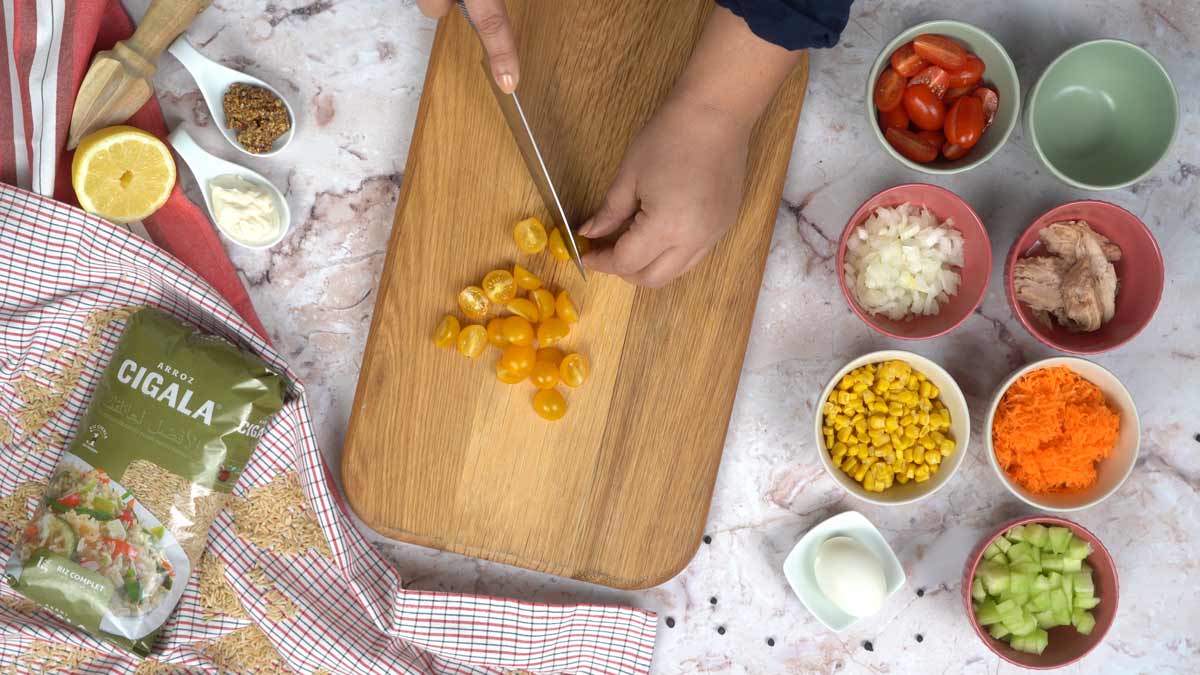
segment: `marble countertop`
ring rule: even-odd
[[[996,250],[992,285],[980,310],[952,335],[904,346],[939,361],[959,380],[973,411],[975,429],[994,387],[1018,365],[1050,354],[1014,321],[998,283],[1004,254],[1019,231],[1047,208],[1076,198],[1099,197],[1127,207],[1151,226],[1166,256],[1168,284],[1152,326],[1131,343],[1096,360],[1120,375],[1137,400],[1143,423],[1141,458],[1132,477],[1113,499],[1073,517],[1104,539],[1118,563],[1122,593],[1117,622],[1102,647],[1067,672],[1193,672],[1200,647],[1200,478],[1200,264],[1200,3],[1173,0],[979,3],[859,0],[838,48],[813,53],[809,89],[771,248],[704,542],[680,576],[649,591],[623,592],[410,546],[380,542],[413,587],[559,602],[594,601],[633,604],[660,613],[656,673],[983,672],[1010,671],[972,635],[958,598],[963,557],[980,536],[1007,518],[1031,512],[1005,491],[987,464],[978,430],[958,476],[933,499],[905,508],[877,508],[846,495],[819,467],[809,428],[819,389],[838,366],[865,351],[898,346],[863,326],[840,297],[831,259],[845,220],[861,201],[881,188],[918,179],[943,185],[967,199],[984,219]],[[285,189],[297,221],[295,231],[271,252],[231,251],[272,339],[306,381],[323,450],[336,470],[434,30],[410,0],[216,0],[188,33],[202,52],[272,82],[288,96],[299,114],[299,135],[285,155],[249,163]],[[1178,142],[1152,176],[1130,189],[1099,194],[1076,191],[1054,180],[1038,162],[1019,128],[994,160],[967,175],[931,179],[903,168],[880,151],[862,113],[862,80],[878,50],[901,29],[923,20],[950,17],[979,24],[1007,46],[1026,88],[1057,53],[1085,39],[1113,36],[1139,43],[1161,59],[1180,89],[1183,118]],[[910,579],[880,615],[841,634],[828,633],[793,597],[779,568],[799,535],[825,517],[853,508],[872,519],[897,550]],[[165,56],[156,82],[169,122],[190,128],[204,147],[234,161],[243,160],[213,129],[200,95],[182,68]],[[126,0],[138,16],[148,0]]]

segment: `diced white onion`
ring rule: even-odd
[[[907,319],[917,315],[936,315],[944,303],[957,292],[961,279],[959,272],[963,264],[963,238],[950,219],[940,223],[928,209],[905,203],[897,208],[878,208],[848,239],[844,270],[846,284],[863,310],[895,320]]]

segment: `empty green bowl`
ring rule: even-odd
[[[1167,154],[1178,127],[1178,96],[1170,77],[1160,63],[1144,49],[1122,40],[1102,39],[1079,44],[1063,53],[1049,65],[1029,95],[1026,111],[1026,127],[1037,154],[1054,175],[1070,185],[1087,190],[1121,189],[1140,181]]]
[[[964,172],[985,162],[996,154],[1009,137],[1018,120],[1021,94],[1016,68],[1001,43],[981,28],[965,22],[953,20],[935,20],[912,26],[895,37],[876,57],[866,83],[865,110],[870,127],[886,152],[899,162],[913,169],[927,174],[942,175]],[[879,123],[873,97],[875,84],[883,70],[889,66],[892,52],[925,32],[951,38],[982,60],[986,68],[981,82],[997,90],[999,104],[993,123],[963,158],[951,161],[941,157],[928,164],[914,162],[900,155],[886,139]]]

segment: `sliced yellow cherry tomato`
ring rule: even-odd
[[[500,317],[496,317],[489,321],[486,329],[488,341],[491,345],[502,349],[510,344],[503,333],[503,325],[504,319]]]
[[[472,324],[463,328],[459,334],[457,340],[457,348],[463,355],[473,359],[478,357],[483,351],[487,344],[487,337],[486,330],[482,325]]]
[[[516,297],[517,289],[513,275],[506,270],[498,269],[492,271],[485,275],[482,281],[482,287],[489,300],[495,303],[502,304]]]
[[[465,288],[459,293],[457,300],[460,308],[468,318],[480,319],[487,315],[490,302],[482,288],[473,285]]]
[[[555,363],[547,361],[537,361],[534,365],[529,377],[532,383],[539,389],[551,389],[559,382],[560,378],[559,370]]]
[[[544,361],[552,363],[557,367],[564,358],[564,354],[560,349],[553,347],[544,347],[538,349],[536,355],[536,360],[540,362]]]
[[[544,287],[530,292],[529,296],[538,307],[539,314],[539,318],[543,321],[553,316],[555,312],[555,299],[552,293]]]
[[[547,236],[545,228],[539,220],[531,217],[520,221],[514,226],[513,235],[518,248],[523,252],[529,254],[535,254],[540,252],[547,246]]]
[[[533,301],[526,298],[515,298],[504,305],[510,312],[524,318],[532,323],[537,323],[539,319],[539,311],[537,306]]]
[[[570,252],[559,229],[555,228],[550,234],[548,244],[549,251],[553,257],[561,261],[567,261],[571,260]]]
[[[579,319],[579,314],[576,306],[567,290],[562,290],[558,295],[555,301],[555,305],[558,316],[559,316],[569,323],[576,323]]]
[[[566,414],[567,406],[566,401],[562,394],[555,389],[542,389],[535,394],[532,402],[535,412],[544,419],[552,421],[560,419]]]
[[[536,359],[536,351],[532,346],[513,345],[506,348],[496,364],[497,377],[502,381],[510,384],[514,384],[527,378],[531,372]]]
[[[442,348],[448,347],[456,341],[460,331],[460,325],[457,319],[453,316],[449,315],[444,315],[435,329],[433,338],[433,342],[437,347]]]
[[[568,336],[570,330],[570,326],[564,319],[557,317],[552,317],[543,321],[537,328],[537,339],[540,346],[552,346],[560,342]]]
[[[527,269],[518,264],[515,264],[513,274],[516,284],[521,288],[528,291],[534,290],[539,288],[543,285],[541,279]]]
[[[560,377],[562,382],[571,387],[579,387],[586,381],[590,373],[590,368],[586,358],[582,355],[575,352],[564,357],[560,365]]]
[[[502,335],[508,344],[524,346],[532,345],[535,334],[533,326],[528,320],[521,316],[509,316],[504,318],[501,328]]]

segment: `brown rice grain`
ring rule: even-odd
[[[225,578],[225,565],[220,559],[210,553],[205,553],[200,561],[198,583],[199,603],[204,610],[206,619],[222,616],[244,619],[248,618],[237,596]]]
[[[84,648],[64,643],[41,640],[35,640],[24,653],[17,658],[17,665],[41,675],[75,674],[89,661],[100,656],[97,652]]]
[[[15,533],[18,526],[23,525],[31,516],[34,511],[29,508],[31,499],[35,500],[41,497],[46,488],[46,483],[38,481],[30,481],[21,484],[9,495],[0,499],[0,522],[5,522],[12,526],[9,533]]]
[[[207,540],[208,532],[213,521],[228,501],[229,495],[197,485],[147,460],[138,460],[129,464],[119,483],[131,490],[140,503],[158,518],[175,537],[194,567],[198,566]]]
[[[200,651],[209,658],[224,672],[238,673],[240,675],[276,675],[293,672],[285,663],[264,633],[256,626],[252,625],[234,631],[204,646]]]
[[[252,488],[244,499],[233,500],[231,507],[237,530],[246,540],[255,545],[285,555],[298,555],[313,549],[323,556],[331,558],[332,552],[327,539],[310,508],[295,471],[278,474],[268,485]]]

